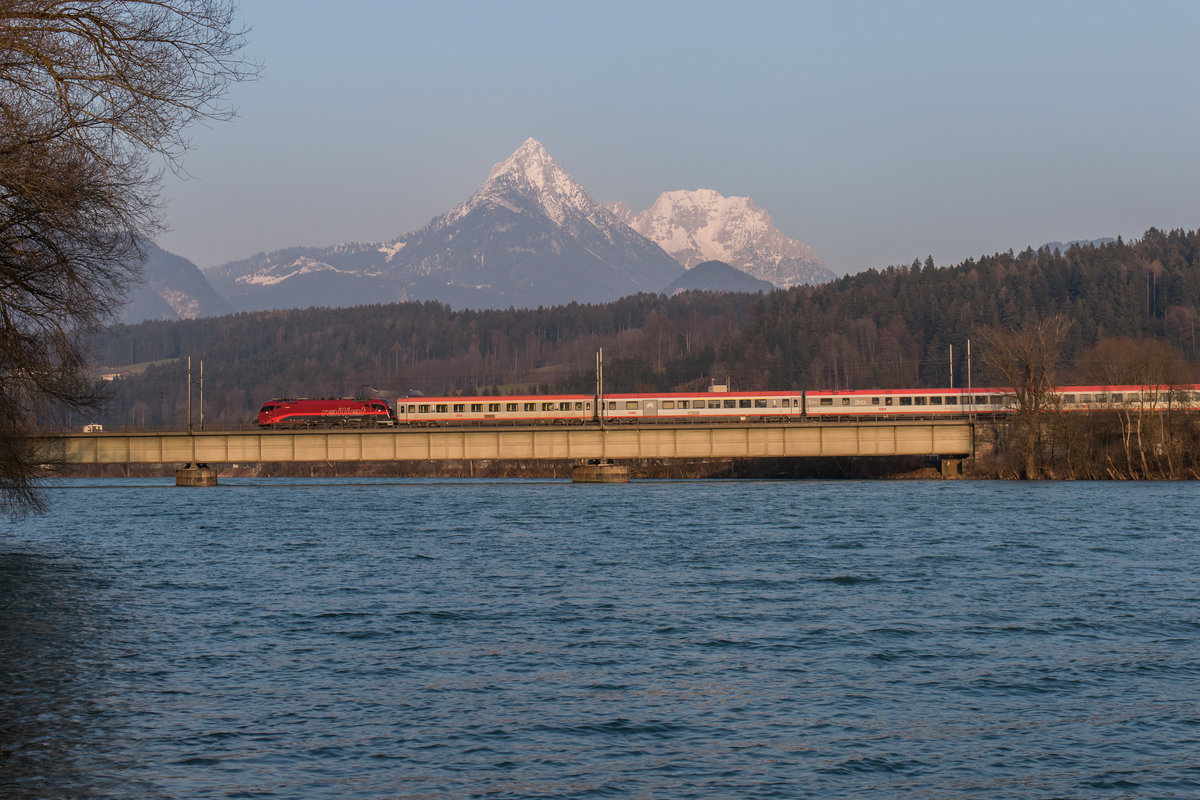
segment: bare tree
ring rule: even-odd
[[[1041,476],[1044,424],[1048,413],[1057,410],[1053,389],[1060,347],[1069,329],[1069,323],[1059,316],[1052,316],[1026,328],[1008,331],[992,329],[983,330],[980,336],[985,346],[982,350],[982,360],[1009,389],[1014,412],[1014,421],[1023,433],[1020,446],[1024,478],[1033,479]]]
[[[140,241],[160,231],[158,188],[162,167],[176,169],[187,148],[186,129],[195,121],[228,118],[233,111],[223,100],[230,83],[255,75],[256,69],[241,58],[244,32],[235,25],[233,0],[0,0],[0,506],[13,513],[42,507],[34,480],[38,468],[29,435],[48,416],[95,402],[83,337],[111,317],[140,271]]]
[[[1180,352],[1165,342],[1149,339],[1110,338],[1099,342],[1079,358],[1076,368],[1081,380],[1107,385],[1134,385],[1139,390],[1120,397],[1109,396],[1110,409],[1118,422],[1124,458],[1121,466],[1111,462],[1107,469],[1111,477],[1132,478],[1149,478],[1157,472],[1175,475],[1174,449],[1167,433],[1167,413],[1179,400],[1178,393],[1189,391],[1195,372]],[[1152,461],[1159,462],[1160,453],[1167,463],[1151,465]]]

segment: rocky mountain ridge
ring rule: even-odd
[[[215,291],[199,268],[187,259],[164,250],[153,243],[143,242],[145,258],[142,264],[142,280],[130,288],[129,294],[120,314],[120,321],[125,324],[134,324],[147,320],[173,320],[215,316],[231,313],[232,309],[226,299]]]
[[[711,189],[666,191],[644,212],[635,213],[622,203],[611,204],[609,208],[632,228],[656,243],[688,269],[706,261],[721,261],[779,288],[824,283],[836,277],[815,254],[810,246],[786,236],[776,227],[769,214],[747,197],[726,197]]]
[[[658,291],[683,271],[676,261],[603,208],[534,139],[528,139],[513,155],[493,167],[485,184],[466,201],[419,230],[386,243],[358,243],[279,251],[224,265],[208,273],[215,287],[240,310],[325,304],[336,298],[338,305],[436,299],[460,307],[530,307],[577,302],[603,302],[641,291]]]
[[[638,292],[678,290],[677,278],[702,261],[721,260],[750,275],[779,287],[820,283],[833,277],[808,246],[784,236],[750,198],[726,198],[711,190],[666,192],[646,211],[636,215],[623,204],[600,204],[534,139],[528,139],[508,158],[494,165],[483,185],[466,200],[420,229],[386,242],[348,242],[325,247],[292,247],[239,260],[207,270],[213,296],[226,301],[218,312],[210,301],[194,304],[200,314],[318,306],[336,307],[417,300],[433,300],[470,308],[530,307],[578,302],[604,302]],[[147,268],[147,292],[132,314],[147,318],[170,318],[165,291],[148,289],[156,270]],[[198,296],[199,289],[176,290],[176,306]]]

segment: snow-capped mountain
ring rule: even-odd
[[[603,302],[641,291],[659,291],[683,272],[678,263],[599,204],[533,139],[528,139],[510,158],[494,166],[485,184],[466,201],[417,231],[383,244],[354,243],[325,248],[293,248],[223,265],[209,273],[214,286],[240,310],[326,305],[350,305],[411,300],[439,300],[461,307],[529,307],[573,302]]]
[[[637,215],[622,203],[609,204],[608,209],[638,232],[655,242],[688,269],[706,261],[719,260],[781,288],[807,284],[814,285],[831,280],[836,277],[807,245],[787,237],[776,228],[769,214],[747,197],[726,197],[713,190],[700,189],[693,191],[672,191],[661,194],[650,208]]]

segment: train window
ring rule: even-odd
[[[488,411],[492,413],[500,412],[501,408],[501,403],[488,403]]]
[[[752,404],[751,399],[747,398],[743,398],[738,401],[739,408],[751,408]]]
[[[737,407],[737,401],[734,399],[725,399],[722,404],[723,408],[727,408],[731,409]]]
[[[531,402],[524,403],[523,410],[527,412],[531,412],[536,411],[536,404]]]
[[[926,397],[922,396],[914,397],[914,405],[926,405]]]
[[[574,410],[577,411],[583,411],[584,409],[584,404],[581,402],[576,402],[574,405]]]
[[[637,401],[626,401],[625,408],[630,411],[635,411],[639,409],[639,405]]]
[[[447,404],[436,404],[435,409],[436,413],[447,413],[447,408],[448,408]]]
[[[517,403],[506,403],[505,406],[505,412],[517,412],[519,407]]]
[[[944,399],[946,405],[959,405],[959,398],[956,396],[949,396]]]
[[[680,400],[678,404],[680,409],[689,409],[689,400]]]
[[[669,410],[674,410],[676,405],[675,401],[669,400],[664,400],[661,404],[662,409]]]
[[[430,406],[426,404],[420,404],[418,408],[419,413],[430,413]]]
[[[819,406],[833,406],[833,398],[827,397],[823,397],[819,399]]]
[[[1063,396],[1064,402],[1068,404],[1076,404],[1076,396],[1072,394],[1067,394]]]
[[[754,408],[766,408],[768,407],[766,399],[754,399]]]
[[[592,403],[590,402],[586,402],[585,405],[585,410],[589,410],[589,412],[592,408]]]
[[[929,396],[929,405],[942,405],[943,398],[940,396]]]
[[[483,410],[483,404],[479,403],[472,403],[470,409],[471,407],[471,412],[477,413],[481,413]]]
[[[841,405],[844,406],[849,406],[850,404],[851,399],[848,397],[845,397],[841,398]]]
[[[903,396],[899,398],[900,401],[899,405],[904,406],[911,406],[913,403],[913,399],[914,398],[910,397]]]
[[[708,403],[708,408],[721,408],[721,400],[709,400]]]
[[[453,411],[456,413],[461,413],[465,412],[465,404],[453,404]]]
[[[890,397],[886,397],[884,401],[884,405],[887,406],[892,406],[894,398]]]
[[[543,402],[541,406],[541,411],[554,411],[554,403],[550,402]]]
[[[610,401],[608,407],[610,411],[615,411],[617,408],[617,403],[614,401]]]
[[[571,411],[571,402],[563,402],[559,404],[559,410],[562,411],[567,411],[567,412]]]

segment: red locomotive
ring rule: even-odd
[[[388,403],[381,399],[359,400],[347,398],[332,398],[328,399],[275,399],[264,403],[259,412],[257,420],[260,427],[275,428],[320,427],[361,427],[392,426],[396,425],[396,417]]]

